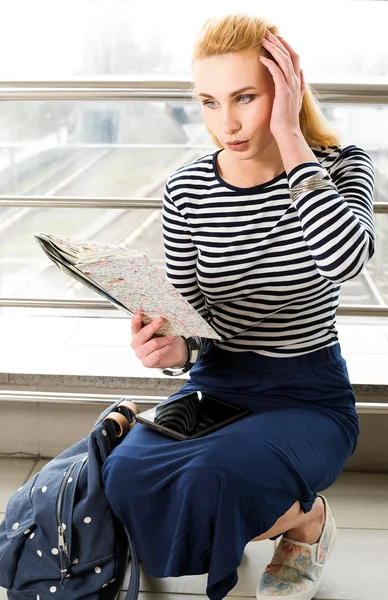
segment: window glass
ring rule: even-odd
[[[199,105],[193,102],[180,103],[132,102],[102,103],[18,102],[0,104],[0,119],[3,125],[0,129],[0,187],[2,195],[67,196],[76,198],[91,197],[146,197],[161,198],[167,177],[178,167],[214,150],[202,121]],[[86,287],[75,284],[51,264],[32,238],[32,233],[40,231],[72,235],[119,244],[143,251],[164,271],[160,210],[151,209],[31,207],[0,207],[0,297],[70,298],[95,297]],[[376,167],[376,202],[388,202],[388,175],[387,168],[388,142],[383,133],[387,131],[388,107],[375,105],[326,104],[322,108],[337,127],[344,143],[354,143],[365,149],[371,156]],[[367,304],[382,305],[388,301],[388,214],[379,214],[375,216],[378,242],[375,255],[363,275],[342,285],[341,302],[348,304]]]
[[[115,102],[5,101],[0,104],[0,195],[114,197],[153,197],[173,170],[215,149],[204,126],[199,103],[194,101],[178,102],[153,102],[127,101]],[[342,104],[322,104],[323,111],[337,129],[343,144],[357,144],[370,153],[376,168],[376,201],[388,202],[388,172],[387,167],[388,145],[388,105],[368,105]]]
[[[113,197],[160,197],[160,188],[173,170],[214,148],[202,122],[199,103],[195,102],[68,102],[51,101],[47,102],[20,101],[0,103],[0,194],[10,195]]]
[[[106,243],[121,244],[146,253],[152,262],[165,272],[161,225],[161,211],[141,209],[90,209],[32,208],[20,217],[15,224],[5,228],[1,231],[2,242],[0,246],[0,297],[25,298],[79,298],[83,297],[100,298],[84,286],[80,285],[57,268],[44,253],[33,238],[33,233],[46,232],[77,236]],[[0,226],[4,221],[1,216],[7,209],[2,208],[0,212]],[[9,221],[18,214],[8,215]]]
[[[86,298],[101,299],[97,294],[70,278],[61,271],[47,258],[31,235],[40,231],[79,236],[103,242],[118,244],[146,253],[152,262],[165,274],[165,268],[162,235],[161,210],[143,209],[112,210],[100,209],[44,209],[32,208],[14,227],[10,227],[1,233],[2,241],[0,248],[0,297],[15,298],[35,298],[76,299]],[[340,303],[352,305],[363,304],[380,306],[388,305],[388,214],[375,215],[377,234],[376,253],[360,276],[341,285]],[[0,209],[0,225],[2,212],[8,209]]]
[[[2,13],[0,24],[0,53],[7,59],[0,62],[0,79],[47,79],[149,75],[154,76],[190,76],[190,55],[195,36],[206,19],[216,14],[239,11],[257,14],[271,20],[278,25],[281,35],[300,53],[306,81],[369,82],[388,82],[388,51],[386,43],[386,24],[388,20],[388,3],[375,0],[325,0],[324,5],[317,1],[261,0],[240,0],[237,7],[235,0],[214,0],[210,2],[177,2],[173,0],[102,0],[97,2],[89,0],[36,0],[28,3],[23,0],[13,0]]]

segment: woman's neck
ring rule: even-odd
[[[220,177],[226,182],[234,186],[244,188],[257,186],[273,179],[284,172],[284,168],[279,151],[278,156],[264,157],[256,157],[252,159],[242,160],[234,160],[225,150],[221,150],[217,155],[217,165]]]

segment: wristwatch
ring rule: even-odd
[[[175,367],[163,369],[160,369],[163,374],[171,376],[178,376],[187,372],[191,369],[197,360],[199,355],[199,347],[198,343],[194,337],[190,337],[186,338],[183,336],[181,336],[184,340],[186,344],[186,351],[187,349],[186,357],[186,361],[184,365],[180,367]]]

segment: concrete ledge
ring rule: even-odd
[[[0,389],[14,389],[78,391],[102,391],[109,390],[113,393],[139,393],[172,393],[182,386],[188,375],[178,378],[164,376],[160,371],[143,367],[130,345],[131,340],[130,319],[120,316],[88,317],[33,315],[22,315],[18,312],[2,315],[0,311]],[[368,396],[388,395],[388,318],[379,317],[339,317],[337,322],[342,354],[347,363],[350,378],[356,393]]]
[[[58,391],[80,393],[93,393],[134,394],[138,395],[145,394],[151,394],[170,395],[181,388],[187,380],[188,376],[175,377],[159,376],[145,377],[97,375],[76,375],[37,373],[0,373],[0,390]],[[376,383],[353,383],[353,388],[360,401],[368,401],[360,398],[370,398],[370,401],[381,401],[382,397],[388,397],[388,385]],[[385,360],[384,370],[387,370],[388,356]],[[348,367],[350,372],[350,365],[348,360]]]

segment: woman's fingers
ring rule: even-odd
[[[284,74],[281,68],[272,60],[268,58],[263,56],[259,56],[259,60],[267,67],[271,74],[273,78],[275,85],[275,89],[281,89],[281,85],[285,85],[285,79]]]
[[[137,312],[131,319],[132,342],[131,346],[137,356],[145,367],[154,368],[164,368],[183,364],[186,359],[186,344],[182,337],[173,335],[167,336],[155,335],[164,322],[164,318],[159,318],[155,319],[146,325],[142,324],[141,316]]]
[[[302,97],[305,91],[305,83],[303,70],[301,68],[300,73],[300,88]]]
[[[291,58],[294,67],[294,71],[298,77],[300,73],[300,57],[292,47],[291,47],[289,43],[285,41],[282,37],[279,36],[279,38],[277,38],[282,45],[288,52]]]
[[[154,335],[163,324],[164,321],[163,316],[155,319],[146,325],[143,325],[140,314],[136,313],[131,320],[132,342],[132,348],[139,346],[137,345],[142,345],[152,338]]]
[[[300,66],[300,60],[299,56],[283,38],[278,38],[272,34],[268,29],[265,37],[263,41],[263,45],[274,57],[282,69],[285,80],[290,84],[292,81],[292,77],[296,75],[299,80]]]
[[[143,345],[137,355],[142,362],[143,366],[154,368],[155,366],[159,366],[161,361],[165,356],[169,352],[171,344],[177,339],[176,336],[162,336],[151,339]],[[165,347],[169,347],[168,349]]]
[[[140,313],[136,313],[132,316],[131,321],[131,328],[132,336],[138,333],[142,328],[143,327],[142,322],[142,317]]]
[[[263,47],[272,55],[272,59],[260,55],[259,59],[268,69],[272,76],[275,87],[275,91],[270,123],[271,132],[276,139],[277,134],[290,128],[294,128],[299,126],[299,115],[302,104],[302,90],[304,85],[299,67],[299,57],[287,43],[283,43],[267,30],[265,39],[263,41]]]

